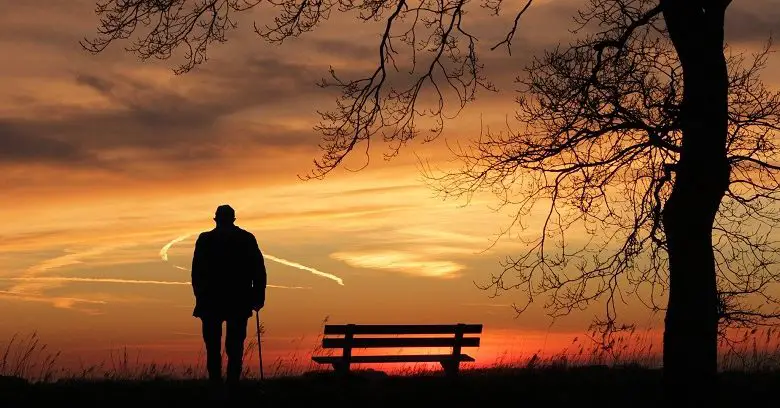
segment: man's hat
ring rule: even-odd
[[[231,221],[235,220],[235,212],[233,208],[229,205],[221,205],[216,209],[215,216],[215,220],[220,220]]]

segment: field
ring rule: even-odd
[[[385,376],[377,372],[360,372],[348,379],[338,378],[329,373],[311,373],[300,376],[268,379],[263,383],[247,380],[238,399],[231,405],[245,407],[373,406],[418,406],[422,407],[461,406],[488,407],[492,406],[557,407],[609,406],[622,407],[655,407],[665,405],[661,387],[661,371],[632,367],[579,367],[565,368],[544,367],[531,369],[491,369],[465,371],[457,380],[435,375]],[[205,382],[197,380],[157,379],[144,381],[122,380],[71,380],[32,384],[5,384],[0,395],[0,407],[92,407],[209,406],[211,396]],[[770,404],[777,399],[776,391],[780,385],[780,372],[757,373],[723,373],[719,390],[712,390],[718,406],[733,406],[766,402]]]
[[[661,370],[646,365],[646,355],[621,356],[621,362],[594,365],[595,359],[576,361],[564,356],[550,359],[531,358],[525,361],[499,362],[492,367],[464,369],[458,378],[445,378],[439,371],[422,368],[388,374],[372,369],[358,370],[349,378],[338,377],[328,370],[276,371],[262,383],[249,372],[237,397],[229,401],[220,400],[206,384],[198,367],[182,369],[164,365],[131,366],[127,356],[120,356],[101,370],[94,367],[78,373],[64,373],[56,369],[57,353],[50,354],[34,335],[6,345],[0,356],[0,407],[94,407],[219,406],[223,403],[243,407],[378,406],[473,407],[510,406],[533,407],[654,407],[670,405],[663,394]],[[723,358],[719,387],[706,397],[715,401],[714,406],[743,406],[747,404],[774,404],[777,400],[776,390],[780,389],[780,372],[777,368],[777,349],[770,350],[754,340],[743,345],[739,355],[734,351]]]

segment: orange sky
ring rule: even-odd
[[[91,0],[45,0],[34,2],[0,0],[3,11],[0,19],[0,146],[0,308],[0,344],[14,333],[38,330],[43,340],[72,358],[101,359],[109,350],[128,345],[164,359],[192,361],[200,347],[198,321],[191,317],[192,299],[190,286],[128,281],[187,281],[189,265],[196,233],[212,227],[211,215],[218,204],[229,203],[237,209],[238,224],[254,233],[265,253],[339,277],[344,283],[269,259],[268,301],[262,315],[268,332],[268,352],[274,355],[309,349],[325,317],[336,323],[484,323],[486,334],[478,359],[491,362],[503,351],[521,354],[543,349],[560,350],[586,328],[597,310],[589,310],[551,324],[539,305],[517,319],[511,308],[512,294],[493,299],[474,286],[500,270],[499,261],[520,247],[516,240],[504,239],[491,248],[492,238],[511,221],[510,213],[493,211],[494,198],[479,195],[470,205],[440,199],[422,182],[415,154],[443,167],[451,157],[443,144],[475,137],[481,123],[501,128],[513,110],[512,78],[535,51],[567,39],[570,17],[580,1],[552,0],[535,3],[519,32],[512,57],[498,51],[483,54],[487,72],[500,88],[499,94],[483,94],[446,128],[443,138],[430,145],[412,145],[397,158],[385,163],[378,149],[367,169],[357,173],[339,170],[322,181],[300,181],[297,176],[307,172],[317,154],[316,109],[331,108],[334,94],[314,86],[331,65],[358,71],[372,64],[375,28],[336,17],[315,34],[277,47],[265,44],[246,28],[233,33],[228,43],[213,50],[209,63],[182,77],[170,74],[171,63],[138,62],[118,45],[95,57],[83,52],[76,41],[93,33],[96,21]],[[728,39],[737,47],[755,47],[778,25],[780,9],[775,0],[737,0],[729,16]],[[509,19],[474,15],[474,23],[486,46],[502,36]],[[660,320],[629,300],[623,315],[644,328]],[[774,59],[765,79],[775,85],[780,75]],[[167,252],[167,262],[161,255],[162,247],[182,236]],[[359,154],[349,165],[361,164]],[[358,30],[366,35],[343,35]]]

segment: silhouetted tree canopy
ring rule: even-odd
[[[672,188],[674,171],[681,149],[680,117],[683,85],[682,69],[655,1],[593,0],[577,18],[582,33],[598,25],[597,33],[583,35],[571,44],[547,52],[525,68],[525,75],[516,79],[520,86],[516,119],[521,129],[484,135],[456,151],[465,166],[444,176],[429,175],[443,194],[465,197],[486,189],[495,193],[503,204],[517,214],[515,226],[521,226],[543,213],[544,223],[527,243],[529,250],[507,259],[503,272],[494,276],[486,288],[498,292],[520,288],[526,299],[514,306],[519,313],[540,296],[544,296],[551,315],[562,316],[601,300],[607,305],[602,319],[595,322],[608,330],[615,329],[616,305],[628,297],[638,299],[654,311],[664,310],[669,278],[666,240],[660,214]],[[780,247],[776,230],[780,222],[778,166],[780,155],[777,136],[780,129],[780,94],[765,87],[758,76],[767,63],[772,41],[752,57],[728,49],[729,85],[728,160],[732,171],[729,187],[717,213],[714,236],[721,321],[727,325],[777,324],[779,315]]]

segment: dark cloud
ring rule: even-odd
[[[131,149],[142,154],[144,159],[152,161],[184,161],[193,162],[217,159],[267,148],[271,150],[312,147],[316,146],[319,136],[313,131],[303,131],[276,125],[269,125],[260,130],[238,128],[230,132],[222,133],[210,123],[210,117],[200,118],[193,112],[187,112],[172,119],[168,117],[144,117],[146,113],[110,114],[99,114],[89,113],[58,120],[0,120],[0,144],[4,147],[0,152],[0,163],[34,163],[38,162],[59,163],[70,165],[95,166],[119,169],[125,159],[113,157],[112,152],[116,149]]]
[[[174,78],[192,85],[193,92],[185,94],[155,86],[151,83],[114,73],[77,73],[74,82],[92,89],[112,102],[112,108],[101,110],[52,107],[49,114],[32,119],[28,118],[0,117],[0,142],[3,148],[0,154],[0,162],[41,161],[58,161],[70,164],[98,164],[102,153],[124,148],[147,150],[150,156],[173,160],[194,160],[215,158],[236,150],[238,145],[246,149],[261,149],[265,147],[316,147],[320,137],[315,131],[300,130],[300,126],[284,126],[270,112],[296,105],[314,112],[314,102],[317,98],[314,71],[305,66],[258,58],[250,58],[240,64],[207,68],[191,75]],[[250,124],[228,118],[247,109],[260,110],[262,116]],[[262,115],[265,109],[270,114]],[[263,124],[263,117],[269,121]]]
[[[63,67],[64,72],[72,72],[75,84],[92,89],[110,101],[113,109],[67,108],[63,105],[54,105],[36,119],[0,116],[0,140],[3,144],[0,162],[41,161],[58,161],[69,164],[95,165],[116,150],[132,149],[169,160],[209,160],[228,153],[238,145],[249,148],[276,147],[316,147],[321,137],[314,131],[302,130],[300,125],[286,127],[272,116],[279,111],[315,124],[318,118],[315,111],[333,109],[337,89],[319,89],[315,84],[323,77],[328,77],[329,58],[340,61],[361,61],[376,57],[379,37],[372,35],[352,35],[350,30],[337,30],[336,36],[312,35],[305,40],[273,48],[252,35],[252,42],[232,42],[214,49],[216,57],[189,74],[173,79],[195,91],[180,93],[117,72],[135,62],[127,56],[119,59],[88,55],[76,46],[76,41],[92,31],[87,29],[96,24],[92,1],[78,0],[70,9],[50,0],[55,11],[69,16],[68,24],[50,24],[44,20],[54,17],[37,6],[17,6],[11,14],[15,20],[13,40],[54,46],[73,59],[74,65]],[[511,22],[511,10],[503,18],[472,19],[475,30],[488,43],[504,34]],[[540,3],[534,12],[532,28],[541,25],[550,25],[569,10]],[[498,78],[521,67],[516,61],[503,59],[505,54],[498,51],[485,58]],[[251,109],[260,114],[249,123],[236,123],[232,118]],[[357,78],[368,74],[364,71],[338,70],[342,78]],[[364,26],[348,15],[341,18],[359,34]],[[113,50],[120,50],[123,44],[115,44]],[[566,5],[580,0],[563,0]],[[174,61],[165,61],[163,65],[172,66]],[[248,48],[248,44],[257,44],[257,48]]]
[[[777,35],[780,31],[780,0],[743,0],[741,1],[734,1],[729,8],[726,15],[726,36],[728,41],[741,42],[759,42],[766,41],[771,33]]]
[[[36,136],[26,132],[24,123],[18,123],[0,120],[0,162],[24,162],[29,160],[40,161],[52,161],[85,162],[91,160],[89,153],[81,149],[78,145],[47,136]]]
[[[342,17],[350,27],[331,37],[311,35],[303,41],[272,48],[253,36],[251,44],[257,44],[257,48],[234,47],[244,43],[234,42],[215,48],[217,56],[191,73],[172,79],[188,88],[186,94],[119,73],[114,67],[131,62],[129,57],[120,61],[108,61],[105,56],[88,56],[76,47],[65,47],[68,54],[77,51],[79,64],[62,68],[73,72],[74,83],[93,90],[112,102],[112,109],[79,109],[53,106],[47,113],[34,119],[0,115],[0,164],[43,161],[96,166],[112,151],[127,149],[147,152],[148,157],[166,160],[211,160],[230,154],[238,148],[316,148],[320,135],[299,125],[287,127],[274,116],[282,112],[315,125],[317,120],[316,111],[333,109],[336,89],[318,89],[315,82],[326,76],[331,57],[340,61],[363,61],[377,56],[378,32],[364,33],[353,19]],[[489,50],[490,46],[501,40],[511,26],[514,10],[505,8],[501,17],[489,17],[484,12],[471,14],[465,28],[479,37],[480,55],[488,76],[504,93],[500,95],[482,92],[479,98],[506,101],[507,113],[515,108],[506,92],[511,95],[515,87],[512,82],[532,56],[560,42],[566,43],[571,37],[572,18],[585,0],[556,0],[533,5],[520,22],[510,57],[505,49]],[[730,41],[758,41],[780,28],[780,0],[743,0],[734,2],[728,12],[727,33]],[[76,15],[92,19],[90,24],[59,25],[33,21],[14,26],[16,32],[14,40],[60,45],[63,38],[74,45],[76,40],[88,32],[76,33],[73,27],[90,27],[96,23],[90,6]],[[365,68],[359,71],[338,70],[343,78],[357,78],[369,72]],[[258,115],[245,122],[234,121],[235,117],[250,110]],[[79,8],[92,2],[79,0]]]
[[[110,94],[115,85],[112,82],[94,75],[81,73],[77,74],[75,79],[76,83],[88,86],[98,91],[103,94]]]
[[[311,46],[319,53],[357,60],[365,60],[369,58],[378,58],[378,36],[375,44],[363,44],[356,42],[354,38],[334,39],[336,38],[315,38],[311,40]]]

